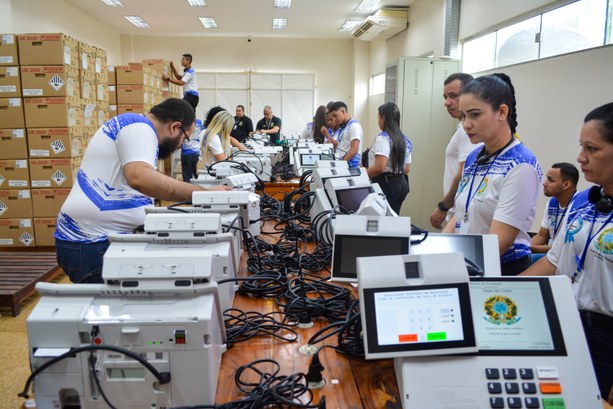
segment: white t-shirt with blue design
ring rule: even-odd
[[[196,76],[194,69],[190,67],[184,70],[184,74],[182,77],[182,81],[184,81],[183,90],[185,95],[190,94],[198,96],[199,95],[197,90],[198,88]]]
[[[589,189],[577,194],[570,207],[566,218],[547,256],[548,260],[557,268],[556,275],[566,275],[571,278],[575,277],[574,292],[579,310],[585,310],[613,316],[613,224],[612,220],[613,212],[605,213],[599,212],[588,199]],[[585,249],[585,258],[581,273],[577,271],[579,262]],[[590,235],[592,239],[588,242]]]
[[[391,152],[391,141],[387,132],[383,131],[377,135],[373,144],[368,153],[368,165],[369,167],[374,165],[376,155],[385,156],[388,160],[383,173],[393,173],[391,160],[389,160]],[[405,141],[405,158],[402,174],[406,165],[411,163],[412,145],[409,139],[403,134]]]
[[[340,128],[337,139],[338,143],[335,152],[335,159],[342,160],[351,148],[351,143],[354,139],[359,141],[359,146],[358,151],[354,157],[348,162],[349,168],[356,168],[360,167],[361,161],[360,162],[362,147],[363,130],[361,124],[352,117],[344,127]]]
[[[556,227],[559,232],[563,223],[563,219],[566,215],[565,208],[560,206],[559,201],[555,197],[551,197],[546,208],[545,208],[543,216],[541,223],[541,227],[547,229],[549,232],[549,245],[553,242],[556,236]]]
[[[157,164],[158,152],[158,140],[154,126],[149,119],[142,115],[130,113],[125,113],[110,119],[96,132],[88,146],[82,161],[75,183],[62,207],[57,220],[55,235],[56,239],[84,243],[92,243],[106,240],[109,233],[129,233],[144,222],[145,214],[145,207],[153,205],[153,199],[141,193],[129,186],[123,172],[123,167],[130,162],[144,162],[155,168]]]
[[[479,165],[476,161],[480,149],[475,150],[468,156],[455,200],[456,220],[455,232],[466,234],[488,234],[493,220],[512,226],[519,230],[513,246],[501,255],[501,263],[508,263],[529,255],[531,239],[527,233],[531,226],[535,217],[536,207],[541,190],[542,170],[535,156],[517,139],[494,159]]]

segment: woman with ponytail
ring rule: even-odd
[[[367,173],[372,182],[379,184],[391,207],[395,212],[399,214],[402,203],[409,192],[408,174],[410,169],[412,146],[409,140],[400,129],[400,112],[396,104],[390,102],[382,105],[378,109],[378,124],[381,131],[377,136],[368,154],[368,164]]]
[[[460,95],[459,106],[462,116],[462,124],[472,143],[483,142],[483,147],[477,149],[468,156],[455,200],[456,213],[444,231],[465,234],[498,234],[502,275],[516,275],[530,266],[530,238],[527,233],[532,225],[539,196],[542,177],[542,170],[534,154],[516,138],[517,114],[514,88],[509,77],[504,74],[493,74],[474,79],[463,88]]]

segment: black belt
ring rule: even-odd
[[[580,315],[582,319],[593,324],[611,328],[613,329],[613,317],[603,314],[591,311],[584,310],[580,310]]]

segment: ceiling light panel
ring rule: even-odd
[[[191,7],[205,7],[206,5],[205,1],[203,0],[187,0],[187,1]]]
[[[339,31],[344,32],[348,32],[353,31],[353,29],[363,20],[361,19],[355,19],[349,18],[351,19],[346,19],[342,26],[339,29]]]
[[[147,28],[151,26],[143,20],[143,19],[138,16],[124,16],[128,21],[134,25],[139,28]]]
[[[214,18],[212,17],[199,17],[200,20],[203,26],[208,29],[216,28],[218,27],[216,22]]]
[[[286,29],[287,23],[287,18],[273,18],[272,24],[272,28],[275,30],[279,30]]]
[[[291,0],[274,0],[273,7],[276,8],[290,8],[291,6]]]
[[[118,0],[101,0],[102,2],[108,6],[115,7],[124,7],[124,5]]]
[[[355,10],[357,12],[368,12],[372,11],[379,2],[379,0],[362,0],[361,2]]]

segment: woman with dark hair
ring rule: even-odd
[[[301,140],[313,140],[317,143],[324,143],[324,136],[322,132],[322,127],[326,127],[326,114],[327,110],[326,106],[321,105],[317,109],[313,118],[313,122],[308,123],[303,130],[300,137]]]
[[[568,217],[556,238],[550,251],[521,275],[566,275],[571,278],[575,297],[579,310],[602,398],[613,404],[613,317],[613,101],[593,110],[585,117],[579,139],[580,151],[577,159],[586,180],[596,185],[577,194],[568,213]]]
[[[382,105],[378,108],[378,125],[381,131],[377,136],[368,154],[368,164],[367,173],[371,181],[379,184],[393,210],[399,214],[401,206],[409,191],[408,174],[410,170],[412,144],[400,129],[400,111],[396,104],[390,102]]]
[[[455,200],[456,213],[445,228],[445,232],[453,232],[465,234],[496,234],[498,238],[502,275],[516,275],[530,266],[530,238],[527,233],[532,225],[540,192],[542,170],[534,154],[515,137],[517,122],[516,102],[514,88],[509,77],[504,74],[494,74],[477,78],[467,84],[461,91],[459,105],[464,129],[472,143],[483,142],[483,147],[475,150],[468,156]]]

